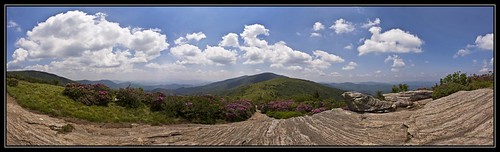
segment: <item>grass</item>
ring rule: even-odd
[[[267,114],[265,115],[269,115],[267,116],[272,117],[278,119],[286,119],[294,117],[302,116],[305,115],[301,113],[296,111],[269,111],[265,113]]]
[[[46,84],[35,83],[31,83],[23,81],[20,81],[16,87],[7,86],[7,93],[16,99],[17,102],[21,107],[33,110],[53,116],[60,117],[77,118],[93,122],[118,123],[142,123],[155,125],[164,124],[170,124],[179,123],[178,119],[168,117],[162,112],[153,112],[149,110],[149,107],[144,106],[134,109],[121,107],[112,102],[107,107],[99,106],[87,106],[81,103],[75,101],[67,97],[62,94],[64,87]]]

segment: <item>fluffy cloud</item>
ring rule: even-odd
[[[487,50],[493,50],[493,34],[491,33],[492,34],[487,34],[483,36],[479,35],[479,37],[478,35],[475,41],[475,45],[479,48]]]
[[[371,38],[364,41],[364,44],[358,47],[359,56],[369,53],[378,53],[376,52],[385,53],[408,53],[412,52],[417,53],[423,52],[420,47],[423,43],[421,39],[416,36],[404,31],[400,29],[392,29],[381,34],[381,27],[371,27],[369,30],[372,34]]]
[[[206,35],[204,33],[200,32],[196,33],[193,33],[189,34],[189,33],[184,37],[180,37],[173,42],[177,45],[187,44],[186,43],[191,40],[197,41],[201,41],[199,40],[206,38]]]
[[[342,75],[340,73],[336,72],[331,72],[330,75],[334,77],[341,77]]]
[[[478,72],[485,73],[486,73],[490,71],[493,71],[493,69],[488,68],[488,62],[485,60],[483,60],[483,64],[482,69]],[[490,61],[489,65],[492,66],[493,66],[493,57]]]
[[[351,70],[356,69],[354,68],[358,66],[358,64],[357,63],[350,61],[352,62],[349,62],[346,66],[342,67],[342,70]]]
[[[196,33],[188,34],[186,36],[187,40],[191,40],[200,41],[202,39],[206,38],[206,35],[204,33],[200,32]]]
[[[201,50],[196,46],[189,44],[181,44],[183,45],[176,46],[170,49],[170,53],[175,57],[179,59],[179,60],[175,61],[180,64],[206,64],[207,62],[206,58],[204,58],[204,57]]]
[[[144,66],[146,67],[156,69],[164,71],[175,72],[175,71],[184,70],[185,68],[185,66],[179,64],[173,63],[161,64],[153,63],[149,63]]]
[[[313,29],[314,31],[318,31],[324,29],[325,28],[323,24],[320,22],[315,22],[314,26],[313,24]]]
[[[319,33],[313,33],[315,32],[311,33],[310,37],[320,37],[323,36]]]
[[[466,49],[461,49],[455,54],[454,54],[453,58],[456,58],[460,56],[463,57],[466,55],[470,54],[470,51]]]
[[[21,27],[15,22],[11,20],[7,23],[7,28],[14,28],[17,32],[21,32]]]
[[[300,70],[304,69],[300,66],[294,65],[296,66],[289,66],[285,69],[290,70],[297,71],[295,70]]]
[[[344,47],[344,49],[351,50],[353,48],[353,44],[351,42],[350,44]]]
[[[365,28],[369,28],[370,27],[379,25],[381,21],[379,18],[376,18],[373,22],[369,20],[368,19],[368,23],[363,24],[362,27]]]
[[[232,64],[236,63],[237,55],[236,51],[230,51],[218,46],[208,46],[208,44],[203,52],[199,47],[189,44],[184,44],[182,45],[176,46],[170,49],[171,54],[178,59],[180,59],[175,62],[178,64],[185,65],[200,64],[205,65],[210,64],[223,65]]]
[[[382,72],[381,70],[374,71],[376,72],[374,73],[378,74]]]
[[[491,58],[490,63],[491,66],[493,66],[494,62],[493,63],[493,58]]]
[[[400,69],[405,67],[405,63],[404,60],[396,55],[392,55],[394,56],[388,56],[384,61],[386,64],[387,62],[392,60],[393,62],[392,66],[391,71],[396,72],[398,72]]]
[[[244,39],[244,44],[250,47],[262,47],[260,48],[267,46],[267,42],[263,40],[258,39],[257,36],[262,34],[268,36],[269,34],[269,30],[264,27],[263,25],[258,24],[254,24],[252,25],[245,25],[244,31],[239,35]]]
[[[206,48],[203,53],[206,58],[213,63],[217,65],[235,64],[237,59],[237,55],[236,51],[230,51],[225,49],[221,47],[215,46],[208,46],[207,44]]]
[[[287,46],[285,42],[281,41],[271,45],[268,45],[267,41],[263,40],[257,38],[258,35],[268,33],[270,31],[263,26],[258,24],[255,24],[251,26],[245,26],[245,30],[241,35],[244,39],[246,38],[244,46],[240,46],[240,50],[245,53],[240,57],[247,60],[242,63],[245,64],[253,64],[270,63],[270,68],[282,68],[290,70],[307,70],[311,71],[328,68],[332,63],[339,63],[344,61],[341,57],[319,50],[314,51],[313,53],[315,57],[314,60],[311,55],[301,51],[295,50]],[[248,33],[259,33],[257,35]],[[254,32],[259,31],[261,32]]]
[[[222,41],[219,44],[219,46],[226,47],[239,47],[238,35],[235,33],[230,33],[222,37]]]
[[[336,33],[339,34],[344,33],[348,33],[354,31],[354,29],[355,29],[353,24],[352,23],[347,21],[342,18],[339,19],[335,21],[335,24],[334,24],[329,28],[335,30]]]
[[[79,11],[68,11],[51,17],[35,26],[33,29],[27,32],[27,37],[19,39],[16,43],[17,48],[14,60],[9,63],[18,62],[27,59],[35,60],[44,59],[52,59],[56,61],[51,62],[49,69],[59,67],[63,63],[69,63],[64,66],[81,66],[72,68],[64,68],[70,70],[82,70],[100,72],[104,72],[131,67],[133,63],[146,62],[158,57],[162,51],[166,50],[169,45],[166,41],[167,37],[160,33],[159,29],[121,28],[119,24],[106,20],[106,14],[102,13],[98,13],[92,15]]]
[[[319,50],[315,50],[314,52],[313,50],[313,54],[318,58],[324,61],[338,63],[344,62],[344,58],[343,60],[341,57],[331,54],[328,53],[324,51]]]
[[[493,50],[493,36],[495,36],[491,33],[492,34],[487,34],[483,36],[480,35],[476,37],[475,44],[473,44],[475,45],[467,44],[465,49],[461,49],[457,51],[458,52],[453,55],[453,58],[456,58],[460,56],[462,57],[472,53],[469,49],[472,48],[477,48],[487,50]]]

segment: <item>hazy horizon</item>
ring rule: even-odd
[[[493,7],[6,7],[6,58],[8,71],[27,70],[39,70],[59,75],[74,80],[104,80],[161,83],[194,84],[220,81],[245,75],[253,75],[266,72],[323,83],[362,82],[380,82],[387,83],[411,81],[421,81],[438,82],[440,78],[457,71],[479,74],[483,74],[493,70],[494,35],[493,30]]]

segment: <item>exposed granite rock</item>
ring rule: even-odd
[[[384,94],[383,97],[384,95],[386,101],[393,102],[394,106],[399,107],[406,107],[410,106],[410,107],[414,106],[414,103],[412,102],[425,99],[432,98],[432,91],[430,90],[417,90],[415,91],[409,91],[397,93],[392,93]]]
[[[6,108],[6,143],[8,148],[17,145],[25,146],[42,145],[54,146],[59,145],[83,146],[88,145],[210,145],[302,145],[310,146],[321,145],[343,146],[416,145],[459,145],[463,146],[480,145],[494,146],[494,116],[494,89],[480,89],[472,91],[460,91],[451,95],[435,100],[427,99],[415,102],[425,102],[424,106],[415,110],[407,110],[388,113],[357,113],[345,110],[339,108],[322,112],[311,116],[296,117],[288,119],[273,119],[257,112],[249,120],[235,123],[210,125],[196,124],[184,124],[155,126],[140,124],[131,128],[102,128],[97,125],[85,123],[71,123],[59,118],[55,118],[35,113],[20,107],[11,96],[7,95]],[[50,125],[61,125],[70,123],[76,127],[70,134],[57,134],[56,131],[50,129]]]
[[[384,101],[375,98],[369,95],[367,95],[357,92],[346,92],[342,94],[344,98],[347,105],[350,110],[358,112],[389,112],[395,110],[395,107],[394,107],[392,102]]]

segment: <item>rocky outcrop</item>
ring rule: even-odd
[[[155,126],[140,124],[122,128],[105,128],[85,123],[74,123],[64,120],[34,113],[19,106],[12,97],[7,95],[6,136],[6,146],[11,147],[15,145],[27,146],[36,145],[68,145],[72,146],[99,145],[193,145],[277,145],[336,146],[340,145],[355,146],[363,145],[367,146],[404,145],[445,145],[473,146],[483,145],[494,147],[494,123],[493,89],[481,89],[472,91],[461,91],[436,100],[428,99],[418,101],[426,104],[419,109],[398,111],[389,113],[357,113],[337,108],[319,113],[311,116],[298,117],[287,119],[274,119],[256,112],[249,120],[235,123],[210,125],[194,124],[186,124]],[[59,134],[50,128],[51,125],[61,126],[69,123],[75,127],[72,132],[65,134]]]
[[[383,95],[386,101],[388,101],[393,102],[394,106],[399,107],[410,107],[414,106],[414,102],[420,100],[427,99],[432,97],[432,91],[430,90],[417,90],[415,91],[409,91],[397,93],[391,93],[385,94]]]
[[[387,112],[395,110],[392,102],[384,101],[375,98],[371,96],[367,95],[357,92],[346,92],[342,94],[342,95],[349,109],[350,110],[358,112]]]

